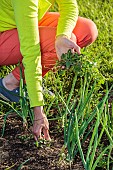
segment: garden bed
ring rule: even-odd
[[[19,166],[23,163],[25,163],[22,167],[21,169],[26,170],[63,170],[70,169],[69,163],[68,163],[63,160],[63,156],[61,154],[62,147],[64,142],[63,137],[63,131],[62,129],[58,130],[58,122],[56,121],[50,121],[50,134],[52,139],[52,143],[47,143],[45,144],[43,143],[37,148],[34,142],[34,140],[29,131],[25,131],[23,128],[21,119],[14,114],[14,116],[10,115],[9,116],[7,120],[6,126],[5,133],[3,138],[0,138],[0,161],[1,167],[0,165],[0,170],[10,170],[8,169],[14,170],[18,170]],[[72,169],[77,170],[83,170],[82,164],[79,157],[77,158],[76,158],[72,166]],[[0,129],[2,129],[3,118],[1,115],[0,120]],[[26,163],[24,162],[27,161]]]

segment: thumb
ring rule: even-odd
[[[73,42],[77,43],[77,39],[74,33],[72,33],[71,36],[71,38],[70,38]]]
[[[78,45],[74,43],[74,50],[80,55],[81,54],[80,49],[81,49]]]

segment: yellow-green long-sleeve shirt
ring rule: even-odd
[[[20,50],[23,57],[23,61],[22,61],[25,68],[25,76],[30,102],[31,107],[40,106],[44,104],[43,100],[42,87],[42,76],[41,57],[39,36],[38,25],[38,21],[42,18],[45,13],[50,7],[54,1],[52,0],[0,0],[0,32],[3,32],[10,29],[17,28],[19,37],[20,45]],[[55,0],[58,4],[59,8],[60,16],[57,28],[57,36],[63,34],[68,36],[69,38],[71,35],[71,33],[75,26],[77,20],[78,14],[78,9],[77,5],[76,0]]]

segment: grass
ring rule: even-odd
[[[113,46],[112,48],[113,40],[113,23],[112,6],[113,0],[106,0],[102,1],[100,0],[97,2],[96,0],[90,1],[91,0],[84,1],[86,0],[80,0],[79,2],[78,0],[79,8],[79,15],[88,18],[92,19],[96,24],[98,29],[98,37],[95,43],[89,47],[87,49],[87,53],[89,53],[89,59],[90,57],[93,61],[94,59],[97,61],[98,67],[102,74],[105,76],[106,80],[110,82],[111,84],[113,81],[113,56],[112,58],[113,50]]]

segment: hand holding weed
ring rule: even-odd
[[[39,137],[40,139],[42,138],[47,140],[51,140],[51,139],[49,135],[49,123],[46,116],[43,111],[43,107],[41,106],[39,107],[34,107],[34,115],[35,113],[34,117],[34,121],[32,129],[32,131],[34,135],[35,140],[37,141]],[[43,136],[42,134],[43,132]]]
[[[61,60],[61,58],[62,54],[63,54],[67,53],[70,48],[72,53],[78,52],[76,53],[80,54],[80,48],[76,43],[76,38],[74,34],[72,33],[71,39],[68,38],[64,35],[59,36],[56,38],[55,45],[57,55],[59,60]]]

